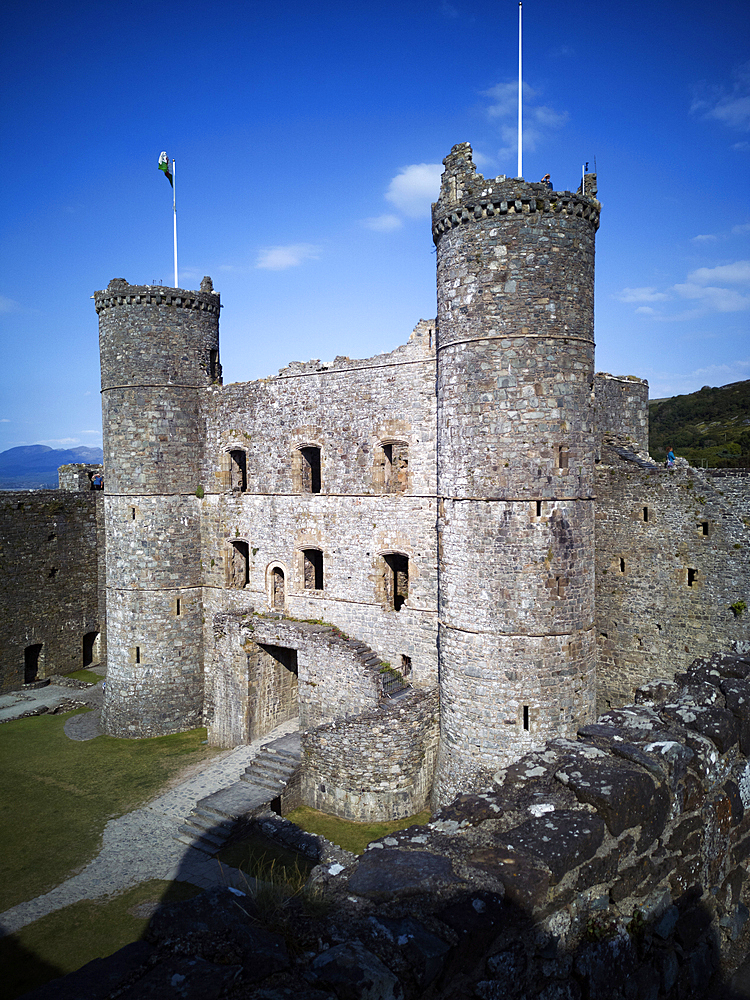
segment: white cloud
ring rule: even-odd
[[[699,234],[692,238],[692,242],[706,242],[713,241],[717,240],[717,236],[713,234]]]
[[[403,225],[402,221],[398,216],[391,214],[382,214],[384,215],[362,219],[362,223],[365,227],[378,232],[387,232],[399,228]]]
[[[9,423],[12,421],[8,418],[0,418],[0,423]]]
[[[314,245],[302,243],[283,246],[268,247],[260,251],[255,264],[255,268],[274,270],[283,270],[300,265],[307,260],[318,259],[320,248]]]
[[[657,314],[655,309],[649,306],[640,306],[635,310],[636,314],[647,315],[655,315]]]
[[[429,215],[431,203],[437,200],[443,168],[441,164],[420,163],[404,167],[391,181],[385,195],[386,199],[405,215],[414,218]]]
[[[622,290],[618,297],[620,301],[628,303],[661,301],[667,299],[668,295],[662,292],[658,292],[653,286],[639,287],[633,288],[627,287]]]
[[[729,264],[699,268],[689,273],[685,282],[673,285],[674,289],[682,298],[696,301],[703,306],[705,310],[719,312],[731,312],[744,311],[750,307],[750,260],[741,260]],[[735,285],[744,286],[742,291],[725,285]]]
[[[514,82],[501,83],[490,89],[482,92],[482,96],[489,97],[492,101],[486,109],[487,117],[497,122],[504,145],[498,155],[506,158],[517,151],[517,115],[518,83]],[[540,94],[524,81],[523,88],[523,149],[534,152],[550,131],[560,128],[568,121],[568,112],[559,112],[550,106],[534,103]]]
[[[732,234],[739,235],[750,232],[750,222],[734,226],[731,230]]]
[[[750,309],[750,296],[741,294],[735,290],[714,286],[704,285],[689,281],[672,286],[681,297],[697,301],[710,311],[723,312],[735,312]]]
[[[717,266],[712,268],[705,267],[697,269],[689,274],[687,278],[688,282],[706,283],[718,281],[734,284],[745,284],[750,285],[750,260],[741,260],[730,264]]]
[[[697,90],[691,106],[691,112],[700,114],[702,117],[715,119],[734,131],[750,131],[750,61],[740,66],[735,72],[731,89],[723,85],[715,85],[701,84]],[[740,149],[748,145],[745,143],[739,143]]]
[[[81,442],[79,438],[67,437],[69,438],[57,439],[53,439],[41,440],[37,443],[54,448],[67,448],[74,446],[81,445]]]

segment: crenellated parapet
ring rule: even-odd
[[[94,292],[95,307],[98,315],[107,309],[125,306],[170,306],[197,310],[218,316],[220,308],[220,295],[212,291],[212,287],[203,289],[206,279],[202,282],[201,291],[188,290],[161,286],[143,285],[131,285],[124,279],[112,279],[105,290]]]
[[[457,144],[443,162],[446,168],[438,201],[432,205],[433,223],[433,239],[436,244],[443,233],[464,224],[498,216],[548,214],[576,217],[588,220],[596,231],[599,226],[601,203],[593,196],[596,192],[596,174],[585,175],[585,193],[569,191],[550,191],[544,184],[529,182],[516,178],[507,178],[503,175],[493,179],[487,179],[477,173],[471,158],[471,146],[467,143]]]

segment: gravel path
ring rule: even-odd
[[[0,936],[12,933],[41,917],[80,900],[97,898],[116,893],[150,879],[185,881],[203,888],[218,884],[240,884],[243,877],[237,870],[220,865],[216,859],[174,840],[173,836],[198,800],[235,782],[264,745],[298,728],[296,722],[287,722],[257,742],[222,753],[191,776],[160,795],[145,806],[106,823],[101,853],[80,872],[44,895],[18,905],[0,914]],[[86,739],[94,737],[75,735],[73,739]]]

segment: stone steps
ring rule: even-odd
[[[211,855],[217,853],[233,833],[241,820],[267,807],[272,800],[280,795],[299,764],[301,757],[301,745],[299,733],[292,733],[264,746],[237,782],[200,800],[174,836],[178,841]]]

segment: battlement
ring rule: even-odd
[[[218,316],[220,308],[220,295],[213,291],[213,284],[210,276],[202,279],[200,291],[151,285],[131,285],[124,279],[112,279],[105,290],[101,290],[94,293],[95,306],[97,314],[101,314],[104,310],[125,305],[148,305],[157,306],[164,305],[198,310]]]
[[[589,221],[596,231],[599,225],[601,205],[596,198],[596,174],[586,174],[584,178],[585,195],[580,186],[578,191],[551,191],[542,183],[527,182],[520,178],[508,178],[504,175],[488,180],[476,172],[470,144],[462,143],[453,147],[451,152],[443,161],[445,167],[438,201],[432,205],[433,239],[436,243],[444,232],[462,224],[494,216],[541,213],[580,217]]]

